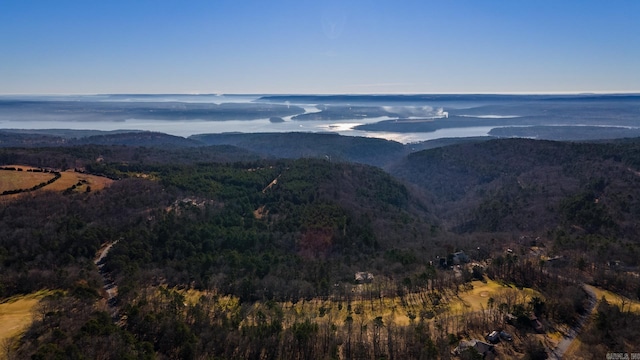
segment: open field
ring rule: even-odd
[[[473,289],[462,292],[461,291],[457,299],[452,299],[450,303],[450,310],[454,312],[461,312],[478,311],[488,308],[488,301],[491,297],[498,302],[496,298],[507,293],[511,293],[515,297],[520,297],[528,300],[532,297],[541,295],[533,289],[528,288],[518,289],[512,286],[504,285],[492,280],[487,280],[483,282],[475,280],[471,282]]]
[[[31,169],[31,167],[20,166],[25,170],[21,171],[0,170],[0,193],[11,190],[22,189],[27,189],[54,178],[54,174],[49,173],[31,172],[26,172],[27,169]]]
[[[492,280],[489,280],[485,283],[478,281],[472,281],[473,288],[460,294],[458,299],[454,299],[451,304],[451,310],[464,311],[478,311],[482,309],[486,309],[489,298],[495,298],[495,295],[507,288]]]
[[[30,324],[33,319],[33,313],[36,306],[41,299],[51,292],[47,290],[43,290],[38,292],[26,295],[13,297],[0,302],[0,328],[0,345],[6,340],[21,334]],[[0,352],[0,360],[5,355]]]
[[[57,181],[42,189],[44,190],[63,191],[84,180],[87,182],[76,188],[76,191],[86,191],[86,187],[90,186],[92,190],[101,190],[113,183],[113,180],[104,177],[80,173],[75,172],[71,170],[68,170],[61,173],[62,177]]]
[[[597,301],[600,301],[604,295],[604,297],[608,303],[613,304],[620,306],[624,303],[625,310],[630,310],[636,313],[640,313],[640,302],[632,300],[618,294],[593,286],[589,285],[584,285],[591,289],[595,293]]]
[[[72,170],[61,172],[61,177],[52,183],[42,188],[29,193],[36,193],[44,191],[64,191],[76,185],[75,191],[86,191],[88,186],[93,190],[101,190],[110,185],[114,181],[104,177],[87,174],[79,173]],[[4,167],[9,167],[22,168],[24,171],[18,171],[0,170],[0,193],[7,190],[24,189],[29,188],[51,179],[55,176],[50,173],[28,172],[25,170],[37,168],[28,166],[18,165],[4,165]],[[1,199],[14,199],[23,194],[4,195]]]

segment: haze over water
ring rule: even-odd
[[[35,129],[136,130],[155,131],[185,137],[196,134],[235,132],[251,133],[266,132],[331,132],[343,135],[373,137],[408,143],[441,138],[487,136],[493,128],[512,131],[516,128],[543,126],[548,129],[570,126],[582,131],[586,127],[637,130],[640,125],[640,96],[631,94],[615,95],[330,95],[265,95],[167,94],[163,95],[120,94],[112,95],[0,96],[0,129]]]

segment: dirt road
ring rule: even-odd
[[[110,276],[110,274],[104,270],[104,259],[112,248],[119,240],[113,241],[115,242],[108,243],[99,250],[94,261],[98,269],[103,280],[103,289],[105,290],[106,296],[105,297],[110,308],[112,308],[112,316],[116,315],[116,310],[114,306],[118,291],[117,287]]]

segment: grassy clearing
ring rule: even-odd
[[[459,298],[452,301],[451,306],[451,311],[477,311],[487,308],[487,303],[489,298],[495,298],[497,294],[508,288],[492,280],[487,280],[486,284],[480,281],[474,281],[471,283],[473,287],[471,290],[460,293]]]
[[[624,308],[636,313],[640,313],[640,302],[632,300],[620,295],[607,290],[602,289],[591,285],[585,285],[589,288],[594,292],[598,301],[602,299],[603,295],[608,303],[613,304],[620,306],[624,303]]]
[[[46,173],[26,172],[27,169],[31,169],[31,167],[22,167],[23,171],[0,170],[0,193],[7,191],[19,189],[27,189],[54,178],[54,174]]]
[[[479,311],[488,307],[488,300],[491,298],[495,299],[507,293],[510,293],[527,301],[535,296],[542,297],[541,293],[529,288],[518,289],[512,286],[504,285],[492,280],[486,280],[486,282],[476,281],[471,282],[473,288],[467,291],[461,292],[458,297],[451,300],[450,305],[450,311],[457,313],[475,311]]]
[[[61,192],[81,183],[74,191],[85,192],[89,186],[92,191],[101,190],[113,183],[113,180],[104,177],[80,173],[70,170],[61,172],[61,177],[53,183],[46,186],[31,193],[39,193],[43,191],[57,191]],[[26,169],[37,169],[33,167],[17,165],[5,165],[9,167],[23,168],[23,171],[14,171],[0,170],[0,193],[7,190],[23,189],[32,187],[49,180],[55,176],[49,173],[41,173],[27,172]],[[24,194],[3,195],[2,200],[11,199],[15,199]]]
[[[68,170],[61,173],[61,178],[48,186],[43,188],[42,190],[57,191],[63,191],[81,182],[86,181],[86,184],[77,187],[75,191],[86,191],[86,187],[90,186],[92,191],[95,190],[101,190],[113,183],[113,180],[103,177],[75,172],[71,170]]]
[[[0,302],[0,327],[0,344],[2,344],[5,340],[22,334],[31,323],[33,319],[33,314],[35,307],[42,298],[53,292],[46,289],[38,292],[30,294],[8,298]]]
[[[102,178],[98,176],[79,173],[72,171],[66,171],[61,173],[62,177],[52,184],[45,188],[45,189],[53,191],[63,191],[71,187],[80,183],[84,183],[81,185],[76,187],[75,191],[86,191],[87,186],[91,186],[91,190],[100,190],[112,182],[113,180]],[[82,181],[86,181],[86,184]]]

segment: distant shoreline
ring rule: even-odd
[[[201,94],[117,94],[95,95],[0,95],[0,129],[64,129],[92,131],[153,131],[187,138],[196,134],[242,132],[240,133],[327,132],[350,136],[373,137],[396,141],[404,144],[450,137],[475,137],[480,136],[523,137],[563,140],[605,139],[638,136],[640,93],[582,93],[578,94],[405,94],[277,95],[263,94],[241,95]]]

